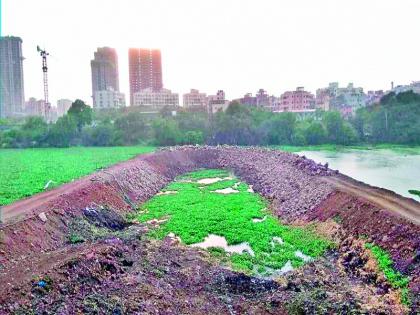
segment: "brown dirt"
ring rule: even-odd
[[[7,284],[0,287],[0,313],[14,313],[18,310],[25,314],[31,309],[37,313],[53,314],[96,313],[160,313],[211,313],[231,314],[248,313],[283,313],[286,309],[305,313],[374,313],[375,306],[385,314],[397,314],[407,312],[395,300],[395,291],[383,291],[383,281],[372,279],[371,262],[363,260],[364,252],[348,241],[349,237],[363,236],[389,251],[399,271],[411,277],[410,288],[416,294],[420,292],[419,262],[420,228],[416,223],[420,207],[418,203],[381,189],[367,186],[333,172],[309,160],[288,153],[254,148],[216,147],[182,147],[141,156],[61,187],[5,207],[6,225],[0,229],[0,283]],[[337,240],[339,249],[325,258],[310,264],[274,284],[237,274],[208,262],[208,258],[181,247],[124,237],[126,232],[110,230],[96,222],[88,221],[86,210],[108,208],[118,214],[126,213],[155,194],[176,176],[200,168],[227,168],[253,186],[255,190],[270,201],[272,210],[283,220],[289,222],[313,222],[321,233]],[[34,275],[53,280],[52,286],[48,292],[34,286]],[[86,236],[85,245],[69,245],[69,236],[74,229]],[[146,259],[158,270],[169,270],[169,278],[138,263]],[[350,251],[361,263],[345,267],[343,257],[348,257]],[[88,228],[92,224],[106,234],[98,236]],[[125,263],[121,256],[135,262],[132,268]],[[47,221],[43,222],[38,216],[41,211],[47,215]],[[100,262],[110,258],[114,267]],[[418,307],[418,297],[414,301],[413,309]],[[95,306],[108,311],[95,311]],[[136,237],[145,231],[140,228]]]

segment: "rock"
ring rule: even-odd
[[[38,216],[43,223],[44,221],[44,223],[48,221],[48,219],[45,213],[46,212],[42,212],[38,214]]]

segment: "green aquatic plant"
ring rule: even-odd
[[[82,147],[60,148],[36,149],[4,149],[0,150],[0,206],[9,204],[15,201],[52,188],[89,174],[97,170],[134,157],[139,154],[154,151],[153,147],[132,146],[134,147]]]
[[[303,258],[296,255],[297,250],[312,258],[320,256],[333,244],[316,234],[311,227],[297,227],[283,224],[267,210],[268,204],[260,195],[248,191],[249,186],[235,178],[231,179],[226,179],[207,185],[196,183],[199,179],[219,177],[224,178],[228,176],[230,172],[223,170],[203,170],[181,176],[174,182],[168,185],[164,190],[178,192],[174,194],[157,195],[141,206],[137,215],[137,221],[144,222],[154,219],[169,218],[160,227],[151,231],[148,236],[161,239],[171,232],[181,238],[182,242],[188,245],[202,242],[210,234],[224,237],[229,245],[233,245],[245,243],[251,247],[253,253],[227,253],[223,250],[213,248],[209,250],[213,257],[228,257],[234,269],[255,273],[269,269],[273,270],[281,269],[289,260],[293,267],[298,267],[304,264]],[[230,194],[220,194],[214,191],[230,187],[235,188],[238,192]],[[259,222],[254,222],[256,218],[265,219]]]
[[[402,303],[409,304],[409,292],[408,288],[409,282],[409,277],[405,276],[395,269],[393,266],[394,263],[388,252],[383,249],[379,246],[372,243],[366,243],[365,247],[371,251],[377,262],[379,268],[383,273],[388,282],[396,289],[401,289]]]

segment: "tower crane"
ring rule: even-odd
[[[48,98],[48,74],[47,57],[49,54],[45,49],[41,49],[38,45],[37,50],[42,58],[42,67],[43,75],[44,95],[44,99],[45,103],[44,110],[45,119],[48,120],[48,115],[50,107],[50,104]]]

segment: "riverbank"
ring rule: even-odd
[[[272,146],[269,148],[278,149],[286,152],[290,152],[294,153],[304,151],[318,151],[341,152],[351,150],[391,150],[395,152],[399,152],[405,154],[420,154],[420,146],[412,146],[393,144],[382,144],[372,145],[368,144],[358,145],[345,146],[332,144],[324,144],[320,145],[296,146],[282,145],[276,146]]]

